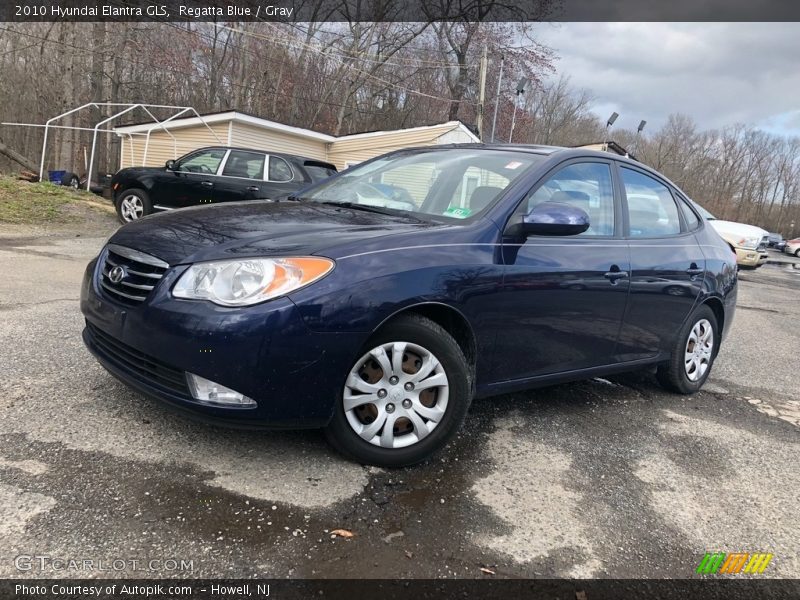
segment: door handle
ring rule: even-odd
[[[202,181],[201,184],[202,186],[207,187],[213,187],[213,182],[207,181]]]
[[[617,268],[616,271],[613,266],[612,269],[604,274],[604,277],[610,280],[612,284],[615,284],[617,280],[627,278],[629,275],[627,271],[622,271]]]
[[[687,268],[686,273],[690,275],[698,275],[703,273],[704,269],[696,267],[692,267],[688,269]]]
[[[258,186],[250,186],[245,189],[250,192],[256,192],[260,191],[260,187]]]

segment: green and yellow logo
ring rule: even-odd
[[[762,574],[773,558],[773,554],[769,553],[731,553],[717,552],[715,553],[706,553],[696,570],[697,574],[738,574],[742,573],[753,574]]]

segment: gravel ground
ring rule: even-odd
[[[775,556],[764,576],[800,578],[800,527],[796,515],[800,491],[797,341],[800,337],[800,268],[773,264],[742,275],[737,317],[705,391],[689,398],[663,392],[648,372],[568,384],[476,402],[460,437],[434,460],[416,468],[392,471],[362,467],[335,456],[317,432],[232,432],[188,421],[127,389],[99,367],[82,346],[77,301],[82,270],[113,228],[109,221],[89,230],[0,228],[0,509],[0,577],[172,576],[215,577],[487,577],[482,567],[502,577],[690,577],[706,551],[772,552]],[[34,555],[70,560],[127,561],[122,572],[44,569],[16,570],[15,556]],[[191,561],[191,570],[172,570],[162,563],[169,559]],[[338,528],[354,532],[350,540],[331,534]],[[150,571],[143,564],[152,559],[163,562]]]

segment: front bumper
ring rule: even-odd
[[[765,250],[736,248],[735,250],[737,258],[737,263],[739,266],[752,267],[758,267],[767,262],[768,254]]]
[[[96,261],[92,261],[86,269],[81,292],[81,308],[87,323],[83,336],[86,346],[107,370],[122,381],[146,395],[214,422],[241,427],[296,428],[325,426],[330,419],[344,384],[345,377],[364,340],[365,333],[317,333],[307,328],[294,304],[286,297],[247,308],[230,309],[204,302],[173,299],[169,291],[184,269],[180,267],[170,269],[143,303],[132,306],[121,304],[100,290],[96,277]],[[247,408],[203,404],[192,398],[182,378],[187,371],[240,392],[256,401],[257,407]]]

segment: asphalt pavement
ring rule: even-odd
[[[691,577],[706,551],[771,552],[775,556],[763,576],[800,578],[799,463],[800,265],[780,264],[742,273],[736,319],[704,391],[688,398],[661,391],[648,371],[552,387],[475,402],[460,437],[433,460],[415,468],[391,470],[363,467],[336,456],[318,432],[233,432],[189,421],[128,389],[104,371],[83,347],[78,299],[82,271],[113,228],[106,230],[0,228],[0,497],[0,577],[430,577]]]

